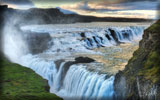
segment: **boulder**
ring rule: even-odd
[[[26,32],[24,37],[26,42],[28,46],[29,51],[33,54],[41,53],[46,50],[49,49],[50,46],[49,43],[52,39],[52,38],[49,33],[37,33],[33,32],[35,33],[31,32]]]

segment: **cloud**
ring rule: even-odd
[[[83,2],[82,2],[71,5],[66,5],[60,6],[65,9],[69,9],[82,10],[92,12],[90,11],[102,12],[111,11],[115,11],[119,10],[124,9],[123,7],[111,6],[102,5],[98,5],[94,3],[91,3],[87,1]]]
[[[142,16],[143,18],[143,15],[148,16],[152,16],[150,15],[155,13],[150,13],[153,11],[160,10],[160,7],[157,7],[159,3],[158,0],[4,0],[2,1],[13,6],[15,5],[19,7],[25,7],[23,6],[34,7],[32,6],[43,8],[50,8],[60,7],[64,9],[73,11],[83,15],[91,15],[106,16],[110,15],[117,16],[133,16]],[[144,10],[149,11],[147,12],[141,12]],[[138,14],[137,12],[138,10]]]
[[[142,0],[138,2],[128,2],[111,4],[105,3],[101,3],[89,2],[87,1],[78,3],[71,5],[67,5],[61,6],[62,8],[67,9],[75,9],[89,11],[105,12],[106,11],[116,11],[131,10],[157,10],[157,7],[158,3],[154,1],[142,1]]]
[[[3,0],[3,3],[11,4],[20,5],[33,5],[33,3],[29,0]]]
[[[159,1],[157,0],[123,0],[126,2],[131,2],[144,1]]]
[[[64,9],[66,9],[77,12],[78,13],[84,15],[91,15],[101,17],[128,17],[149,18],[155,18],[155,13],[157,9],[158,3],[158,1],[154,0],[141,0],[135,1],[131,0],[127,0],[127,2],[124,2],[124,0],[114,0],[111,2],[109,2],[105,0],[101,0],[101,2],[97,2],[98,0],[96,1],[90,1],[79,2],[74,4],[66,5],[64,5],[60,6]]]
[[[117,6],[124,6],[128,8],[126,10],[157,10],[158,2],[155,2],[155,1],[139,1],[139,2],[127,2],[127,3],[120,3],[120,4],[117,4]],[[124,10],[125,10],[125,9]]]
[[[34,4],[29,0],[2,0],[3,5],[4,4],[8,4],[7,5],[12,8],[25,9],[29,8],[34,7]]]

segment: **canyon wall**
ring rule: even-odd
[[[143,39],[140,41],[139,48],[138,50],[134,52],[133,57],[131,58],[126,66],[125,70],[119,72],[115,77],[114,89],[115,91],[115,98],[119,100],[121,99],[124,100],[159,100],[160,96],[160,52],[160,20],[157,21],[157,22],[150,27],[144,31]]]

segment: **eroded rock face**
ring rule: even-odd
[[[49,43],[52,39],[49,33],[38,33],[26,32],[24,37],[26,42],[28,46],[29,51],[33,54],[41,53],[46,50],[49,49],[50,46]]]
[[[116,43],[119,44],[120,42],[118,39],[118,38],[114,30],[110,29],[109,30],[110,32],[112,37],[113,37]]]
[[[133,56],[129,61],[124,71],[120,71],[115,77],[114,87],[115,93],[115,99],[120,100],[159,100],[160,96],[160,72],[160,28],[160,20],[157,21],[157,22],[150,27],[144,31],[143,39],[140,42],[139,48],[138,50],[134,52]]]
[[[4,14],[3,16],[5,9],[6,11],[7,7],[5,4],[5,6],[1,6],[0,4],[0,53],[2,56],[2,46],[1,48],[2,44],[2,33],[4,25]]]
[[[116,90],[115,97],[117,100],[120,99],[118,100],[123,100],[126,96],[126,80],[124,76],[121,76],[121,73],[123,72],[119,72],[116,76],[116,79],[114,83],[117,83],[115,84],[114,85],[115,88],[114,89]]]

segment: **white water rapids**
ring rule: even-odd
[[[57,56],[52,56],[50,59],[41,57],[40,58],[39,54],[33,55],[29,52],[26,41],[21,37],[24,34],[19,35],[19,33],[15,31],[8,31],[8,29],[4,29],[3,42],[3,50],[5,55],[13,62],[15,62],[32,69],[33,70],[44,78],[48,80],[50,88],[50,92],[56,94],[66,100],[113,100],[114,90],[113,85],[114,81],[114,77],[106,74],[102,74],[96,71],[91,71],[87,70],[87,66],[84,64],[78,64],[66,65],[67,60],[61,62],[57,67],[55,61],[59,59],[66,59],[74,53],[80,53],[82,52],[86,54],[90,53],[91,54],[98,54],[102,52],[97,52],[92,50],[93,48],[115,46],[117,41],[122,42],[132,42],[137,39],[141,38],[144,28],[145,27],[110,27],[115,33],[117,40],[115,40],[115,36],[109,30],[109,28],[68,28],[48,28],[51,26],[40,26],[28,26],[22,27],[23,31],[29,30],[33,32],[45,32],[49,33],[52,38],[53,45],[49,49],[44,51],[43,54],[53,55],[57,53]],[[84,33],[84,37],[79,34],[83,32]],[[79,38],[84,38],[83,40]]]

